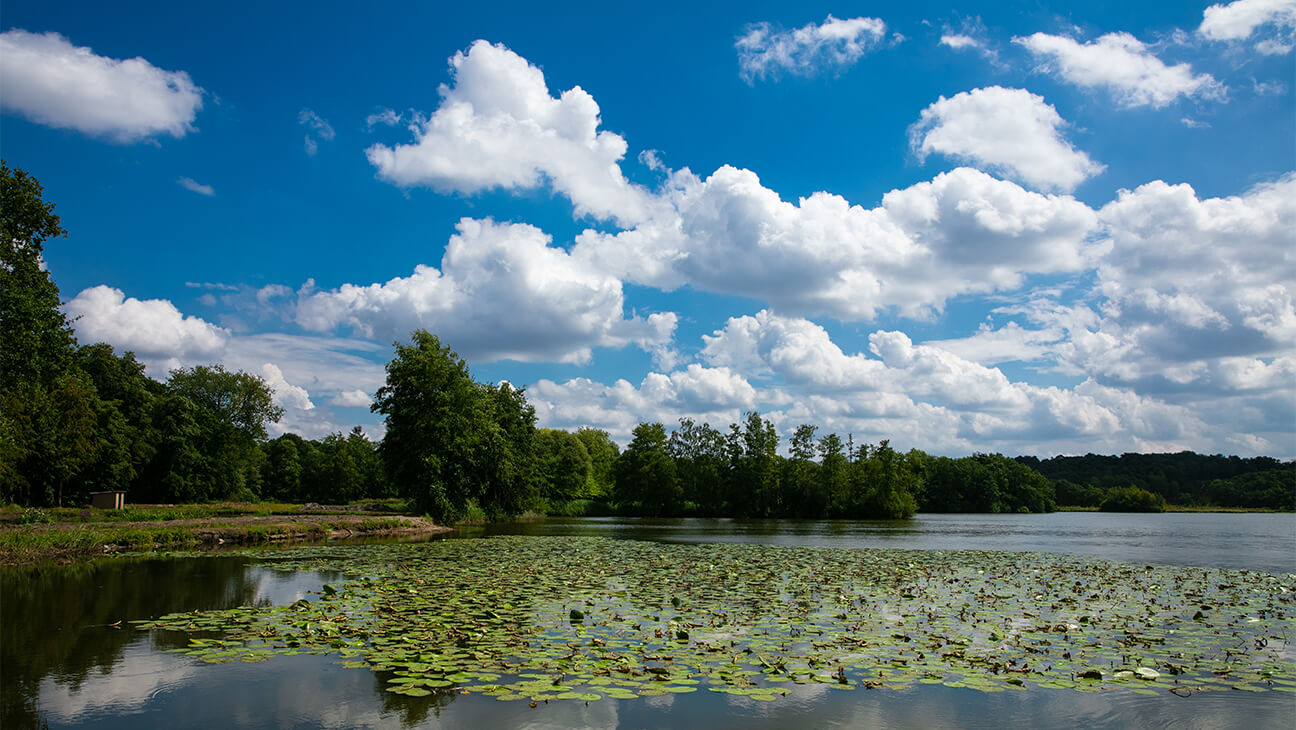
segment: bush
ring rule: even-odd
[[[1099,506],[1100,511],[1113,512],[1163,512],[1165,508],[1164,498],[1157,494],[1132,486],[1113,488],[1109,490]]]

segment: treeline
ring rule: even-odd
[[[1033,457],[1017,457],[1019,461],[1053,481],[1058,505],[1099,507],[1120,488],[1134,487],[1156,496],[1164,503],[1189,506],[1296,510],[1296,464],[1267,457],[1240,458],[1236,456],[1206,455],[1186,451],[1177,453],[1067,456],[1058,456],[1044,460]]]
[[[468,514],[505,515],[527,510],[565,514],[611,513],[658,516],[905,518],[920,509],[939,511],[1042,512],[1055,508],[1050,481],[1024,465],[998,454],[980,454],[960,459],[935,458],[917,450],[899,453],[886,442],[858,445],[833,433],[819,437],[815,425],[798,426],[788,444],[788,455],[780,454],[780,438],[773,424],[754,411],[724,430],[685,419],[671,433],[660,423],[640,423],[623,453],[604,431],[584,428],[574,432],[535,428],[535,413],[521,391],[507,384],[479,383],[472,378],[467,363],[432,334],[419,329],[408,344],[399,344],[373,408],[386,418],[387,433],[378,448],[390,480],[415,507],[439,520],[452,521]]]

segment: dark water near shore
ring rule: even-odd
[[[906,690],[835,690],[825,685],[794,687],[794,694],[771,703],[706,692],[629,700],[567,701],[531,708],[524,702],[502,702],[484,695],[414,698],[383,692],[384,683],[370,670],[342,668],[329,656],[276,657],[264,663],[209,665],[164,650],[186,645],[186,636],[136,632],[124,622],[171,612],[255,604],[286,605],[337,576],[314,573],[284,574],[250,566],[242,557],[224,556],[193,559],[121,559],[65,568],[0,571],[0,727],[170,727],[313,728],[386,727],[450,728],[543,727],[761,728],[766,727],[1061,727],[1290,728],[1296,713],[1296,695],[1278,692],[1208,692],[1189,696],[1032,690],[990,694],[929,684]],[[1010,550],[1069,553],[1122,562],[1205,566],[1287,573],[1296,571],[1296,516],[1261,514],[1188,514],[1128,515],[1062,513],[1051,515],[925,515],[908,522],[560,519],[467,529],[457,534],[572,534],[676,542],[745,542],[863,548]]]

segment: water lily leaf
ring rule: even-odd
[[[677,545],[582,537],[543,538],[514,536],[421,544],[311,547],[290,551],[249,551],[285,570],[329,570],[338,573],[318,602],[168,615],[139,626],[148,630],[187,632],[193,639],[184,651],[203,661],[259,661],[278,654],[326,653],[374,671],[394,671],[389,688],[428,691],[458,686],[460,692],[535,701],[594,694],[617,700],[690,691],[702,686],[740,696],[777,697],[787,683],[815,683],[843,691],[941,684],[987,692],[1017,690],[1158,692],[1150,683],[1166,674],[1195,691],[1296,689],[1296,664],[1284,637],[1296,635],[1296,578],[1255,572],[1125,565],[1069,556],[992,552],[853,550],[742,544]]]

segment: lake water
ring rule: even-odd
[[[906,690],[833,691],[824,685],[796,686],[792,695],[770,703],[705,692],[628,700],[566,701],[530,708],[526,702],[501,702],[482,695],[417,698],[392,695],[373,671],[343,668],[330,656],[275,657],[263,663],[208,665],[164,650],[185,645],[185,636],[133,631],[125,622],[167,613],[255,604],[286,605],[339,576],[319,573],[281,573],[254,566],[237,556],[190,559],[118,559],[67,568],[0,571],[0,727],[171,727],[310,728],[389,727],[431,728],[580,727],[674,728],[851,727],[1061,727],[1290,728],[1296,713],[1296,695],[1279,692],[1208,692],[1187,696],[1035,689],[994,694],[927,684]],[[449,538],[487,534],[590,535],[669,542],[745,542],[859,548],[952,549],[1057,552],[1139,564],[1194,565],[1286,573],[1296,572],[1296,516],[1264,514],[1184,514],[1130,515],[1059,513],[1051,515],[923,515],[905,522],[559,519],[466,529]]]

